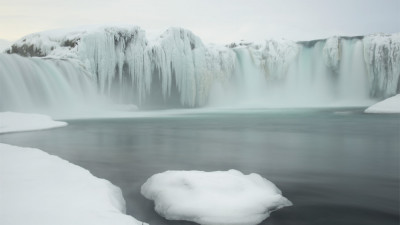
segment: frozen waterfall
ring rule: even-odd
[[[400,91],[400,34],[387,35],[379,34],[360,37],[333,37],[323,40],[296,42],[285,40],[268,40],[262,43],[234,43],[228,46],[206,45],[190,31],[180,28],[171,28],[160,35],[151,36],[137,26],[116,27],[102,26],[97,27],[47,31],[29,35],[14,43],[7,53],[19,54],[26,57],[4,54],[0,55],[1,110],[28,111],[33,108],[67,110],[95,104],[102,101],[103,96],[107,96],[112,102],[120,104],[133,104],[143,108],[167,108],[213,106],[221,107],[305,107],[369,105],[378,100],[394,95]]]

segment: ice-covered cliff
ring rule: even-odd
[[[299,106],[366,105],[373,101],[394,95],[400,91],[400,33],[389,35],[381,34],[353,37],[341,37],[337,36],[322,40],[299,42],[284,40],[269,40],[259,43],[236,43],[226,46],[206,45],[190,31],[180,28],[171,28],[158,35],[149,35],[138,26],[100,26],[48,31],[29,35],[14,43],[7,53],[13,53],[28,57],[50,58],[54,61],[67,61],[78,66],[82,73],[88,74],[100,94],[111,97],[115,103],[136,104],[142,107],[193,107],[204,106],[211,102],[218,104],[231,104],[253,101],[255,105],[285,107]]]
[[[99,27],[81,28],[73,30],[60,30],[50,31],[29,35],[14,43],[8,53],[14,53],[24,56],[33,56],[63,59],[73,59],[82,63],[84,68],[92,74],[97,81],[100,92],[108,95],[112,95],[121,102],[142,104],[147,97],[162,99],[166,101],[175,101],[179,104],[192,107],[205,104],[212,83],[216,80],[228,79],[235,65],[235,54],[226,47],[205,46],[199,38],[189,31],[181,28],[170,28],[159,36],[147,37],[145,31],[135,26],[127,26],[125,27]]]

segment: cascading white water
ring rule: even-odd
[[[281,106],[307,107],[326,106],[348,106],[369,105],[374,101],[369,98],[367,76],[363,59],[362,40],[341,40],[338,47],[339,58],[335,60],[341,60],[337,62],[332,62],[333,59],[327,59],[323,57],[326,49],[326,41],[318,41],[311,46],[303,45],[300,49],[297,59],[291,64],[283,87],[280,89],[285,91],[281,96],[285,96],[281,100]]]
[[[256,107],[262,105],[263,103],[266,92],[266,87],[267,83],[265,78],[260,69],[254,65],[249,52],[249,49],[245,48],[236,48],[235,52],[237,56],[238,64],[235,75],[237,84],[236,85],[236,99],[235,101],[238,106],[247,107]]]
[[[342,58],[340,67],[339,90],[339,98],[344,99],[350,102],[356,103],[360,103],[368,101],[369,97],[368,79],[368,75],[363,57],[363,44],[361,40],[343,40],[341,48],[342,50]]]
[[[80,101],[95,91],[87,91],[86,85],[93,87],[101,94],[110,97],[114,103],[137,104],[141,107],[165,108],[210,106],[225,107],[307,107],[368,105],[377,100],[392,96],[400,91],[400,34],[388,35],[374,35],[350,38],[334,37],[328,39],[299,43],[283,40],[269,40],[261,44],[247,43],[233,44],[228,47],[203,44],[199,38],[189,31],[179,28],[171,28],[159,36],[150,38],[138,27],[103,27],[86,30],[46,32],[30,35],[15,43],[8,52],[28,56],[47,56],[47,60],[20,58],[1,58],[2,92],[0,99],[3,110],[21,110],[51,106],[55,108],[74,108]],[[33,77],[30,71],[39,71]],[[20,87],[25,87],[19,92],[15,92]],[[80,81],[76,77],[85,77]],[[15,70],[20,75],[14,76]]]
[[[359,106],[372,104],[373,100],[369,97],[368,76],[363,56],[363,44],[361,40],[356,39],[352,40],[342,40],[333,44],[337,51],[324,56],[324,52],[334,50],[327,50],[326,41],[317,41],[313,43],[307,43],[300,45],[295,56],[290,51],[288,55],[275,56],[272,60],[283,62],[271,69],[271,59],[266,59],[264,63],[268,70],[263,71],[261,66],[262,62],[257,62],[257,52],[248,48],[241,47],[234,50],[237,55],[238,64],[235,79],[231,85],[227,86],[216,94],[211,95],[212,106],[253,107],[315,107],[338,106]],[[287,58],[279,60],[275,57]],[[269,52],[266,54],[274,54]]]
[[[94,105],[99,101],[95,84],[86,72],[75,63],[65,60],[55,60],[35,58],[27,58],[15,55],[0,54],[0,96],[1,98],[0,111],[40,112],[51,112],[55,113],[65,111],[72,111],[81,110],[89,105]]]

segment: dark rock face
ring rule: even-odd
[[[7,50],[6,53],[11,54],[17,54],[26,57],[43,57],[47,55],[43,53],[42,54],[41,50],[32,45],[22,44],[24,45],[19,46],[13,45],[12,44],[11,49]]]
[[[61,47],[68,47],[73,48],[78,45],[78,44],[80,40],[80,38],[76,38],[78,39],[66,40],[65,41],[61,43]]]

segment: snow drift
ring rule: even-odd
[[[274,184],[257,174],[253,174],[245,175],[236,170],[231,170],[227,171],[206,172],[200,171],[168,171],[154,175],[148,179],[141,189],[141,193],[148,199],[154,200],[155,204],[155,210],[164,217],[170,220],[186,220],[205,225],[254,225],[259,223],[269,216],[270,212],[287,206],[292,206],[291,202],[281,195],[281,192]]]
[[[364,111],[367,113],[400,113],[400,94],[397,95],[392,97],[391,97],[375,104],[371,106]]]
[[[3,133],[26,131],[40,130],[53,128],[66,126],[67,124],[66,122],[54,121],[48,116],[45,115],[35,114],[18,113],[12,112],[0,112],[0,134]]]
[[[0,224],[15,225],[37,224],[44,225],[87,225],[91,224],[102,225],[139,225],[143,224],[132,217],[125,214],[125,202],[122,196],[120,189],[106,180],[95,177],[88,171],[59,158],[48,154],[40,150],[31,148],[24,148],[0,143],[0,200]]]

